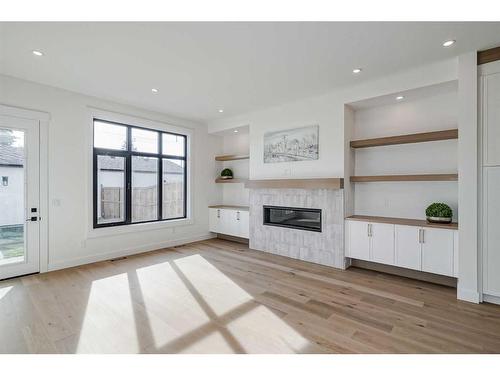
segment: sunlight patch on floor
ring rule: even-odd
[[[200,307],[204,313],[203,319],[198,318],[192,319],[171,326],[187,328],[182,334],[169,341],[159,341],[154,328],[156,351],[180,352],[231,353],[235,352],[262,353],[267,351],[260,344],[263,339],[271,341],[275,347],[275,352],[290,353],[299,352],[311,344],[267,308],[256,303],[251,295],[200,255],[194,255],[173,261],[171,267],[176,274],[177,280],[171,280],[170,284],[176,284],[180,280],[190,295],[184,295],[182,303],[188,303],[193,310],[198,311]],[[177,321],[184,317],[172,314],[172,318]],[[148,289],[143,283],[140,277],[142,290]],[[150,313],[149,304],[145,301],[149,315]],[[142,274],[147,270],[141,269],[139,273]]]
[[[194,255],[173,261],[179,268],[195,289],[199,295],[216,315],[222,315],[244,303],[253,300],[252,296],[234,282],[228,277],[200,255]]]
[[[169,342],[179,339],[189,332],[197,328],[210,322],[208,317],[187,287],[172,268],[168,262],[140,268],[136,270],[137,280],[137,288],[141,289],[143,303],[150,325],[155,348],[160,348]]]
[[[8,294],[13,288],[13,286],[9,286],[5,287],[0,287],[0,300]]]
[[[94,352],[107,353],[123,352],[130,353],[138,353],[139,347],[132,303],[129,291],[129,286],[127,274],[123,273],[117,275],[93,281],[89,294],[87,305],[79,337],[76,353]]]
[[[185,347],[179,350],[179,353],[194,354],[204,354],[208,353],[227,354],[232,354],[236,352],[220,332],[215,331],[210,333],[203,337],[198,340],[191,343]]]
[[[248,353],[294,353],[301,352],[308,347],[311,343],[270,310],[264,306],[261,305],[228,323],[227,327],[229,331],[245,350]],[[265,345],[261,344],[265,341]]]

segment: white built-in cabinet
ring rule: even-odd
[[[229,207],[221,207],[219,208],[209,208],[209,229],[211,232],[243,238],[249,238],[249,214],[248,210]]]
[[[500,80],[500,60],[479,66],[480,80],[480,129],[481,133],[480,142],[482,154],[480,171],[481,177],[481,227],[482,258],[483,299],[489,302],[500,303],[500,213]]]
[[[437,274],[456,277],[457,273],[458,239],[457,230],[392,224],[363,221],[346,220],[346,256],[350,258],[364,260]]]

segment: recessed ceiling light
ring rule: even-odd
[[[32,53],[37,56],[42,56],[44,55],[43,52],[37,50],[33,50]]]
[[[360,68],[356,68],[351,71],[355,74],[357,74],[361,73],[362,69]]]
[[[398,96],[397,95],[396,100],[400,101],[404,99],[404,96]]]
[[[218,111],[219,113],[223,113],[224,111],[224,109],[219,109]]]
[[[152,93],[157,93],[160,91],[158,89],[154,88],[151,89]]]
[[[453,45],[456,41],[457,40],[448,40],[446,41],[442,44],[444,48],[445,47],[449,47]]]
[[[234,133],[238,133],[239,131],[238,130],[234,130]]]

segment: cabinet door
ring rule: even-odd
[[[371,256],[370,260],[381,263],[393,265],[395,261],[394,236],[394,225],[390,224],[372,223],[370,232],[371,238]]]
[[[453,276],[453,230],[445,229],[427,228],[423,228],[422,239],[422,271],[449,276]]]
[[[459,242],[458,238],[459,238],[458,234],[458,230],[454,230],[453,237],[453,242],[454,240],[453,247],[454,245],[453,265],[453,276],[458,278],[458,274],[459,256]]]
[[[419,241],[419,227],[400,225],[395,225],[395,253],[396,257],[395,262],[396,266],[408,268],[417,270],[421,270],[421,245]]]
[[[485,166],[500,166],[500,149],[498,146],[500,143],[500,73],[496,73],[487,75],[482,78],[483,87],[482,88],[482,104],[483,148],[483,161]]]
[[[349,257],[357,259],[369,260],[370,256],[370,238],[368,235],[368,229],[369,227],[367,222],[353,221],[348,221],[349,231]]]
[[[221,209],[220,233],[233,236],[238,236],[238,224],[236,218],[236,211],[231,209]]]
[[[500,232],[499,228],[500,216],[500,167],[488,167],[484,169],[483,184],[483,277],[483,285],[484,293],[495,296],[500,297]]]
[[[220,210],[215,208],[210,208],[209,211],[209,230],[212,232],[218,233],[220,229]]]
[[[247,211],[238,211],[239,214],[238,219],[239,217],[238,224],[238,236],[244,238],[249,238],[249,212]]]

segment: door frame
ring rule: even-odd
[[[50,118],[50,113],[39,111],[21,108],[0,103],[0,115],[23,119],[34,120],[38,121],[39,127],[39,158],[40,162],[39,193],[39,215],[41,218],[39,222],[39,272],[44,273],[48,271],[49,252],[48,241],[49,216],[48,191],[48,130]]]

